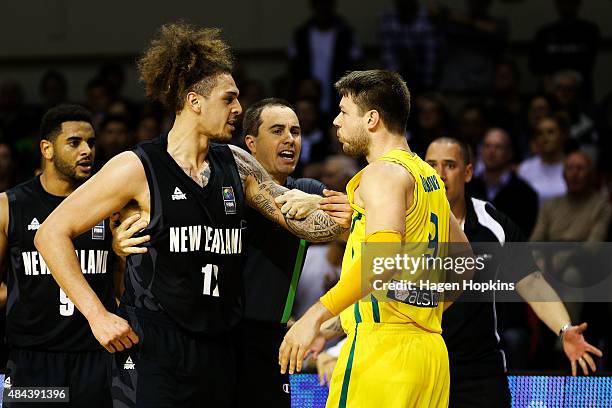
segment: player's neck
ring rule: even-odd
[[[368,155],[366,157],[368,163],[371,163],[389,152],[393,150],[402,150],[410,152],[410,149],[407,141],[404,135],[398,135],[386,132],[372,135],[371,138],[372,142],[371,142]]]
[[[177,115],[173,125],[168,134],[168,142],[167,151],[175,160],[195,168],[199,168],[206,159],[210,143],[209,136],[199,133],[192,120],[188,118]]]
[[[451,203],[451,210],[456,219],[460,225],[465,221],[466,215],[466,199],[467,199],[464,194],[463,196],[456,200],[456,202]]]
[[[79,184],[59,174],[53,166],[47,166],[41,175],[40,180],[44,190],[51,195],[62,197],[66,197],[72,193],[77,188]]]

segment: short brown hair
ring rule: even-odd
[[[374,110],[378,111],[386,128],[391,132],[403,134],[405,133],[410,110],[410,93],[402,77],[397,73],[384,70],[370,70],[368,71],[354,71],[347,74],[335,83],[336,90],[343,96],[351,96],[361,111]]]
[[[199,28],[183,23],[175,23],[162,26],[156,38],[152,40],[149,46],[137,62],[141,80],[145,83],[146,95],[153,100],[161,102],[166,108],[178,112],[183,108],[185,95],[190,92],[196,92],[202,95],[207,95],[214,86],[214,80],[217,75],[223,73],[231,73],[233,65],[233,58],[228,44],[221,39],[219,29],[213,28]]]

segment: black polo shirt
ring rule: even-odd
[[[487,291],[479,297],[480,302],[465,301],[465,293],[444,313],[442,322],[443,334],[448,350],[452,377],[468,378],[502,374],[506,372],[505,356],[499,345],[500,339],[498,313],[495,303],[495,291]],[[524,257],[519,263],[513,262],[511,274],[504,271],[503,265],[507,265],[505,257],[511,256],[510,250],[504,251],[502,246],[507,242],[524,242],[525,238],[517,225],[504,214],[497,210],[487,201],[466,197],[466,215],[464,231],[471,245],[475,255],[485,255],[485,270],[476,273],[474,280],[481,282],[499,279],[517,282],[537,269],[531,257]],[[499,245],[490,245],[495,242]]]

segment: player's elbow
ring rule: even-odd
[[[37,250],[40,252],[46,247],[47,247],[50,241],[50,230],[46,222],[43,223],[39,228],[36,233],[34,237],[34,244]]]
[[[61,231],[53,225],[49,224],[48,220],[47,220],[41,224],[35,235],[34,240],[34,244],[37,250],[42,253],[47,249],[51,247],[56,240],[56,238]]]

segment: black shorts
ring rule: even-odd
[[[450,396],[449,408],[511,408],[511,397],[508,382],[506,375],[493,375],[484,377],[468,378],[453,377],[451,369]]]
[[[112,407],[112,402],[110,390],[110,373],[111,355],[105,350],[69,353],[36,351],[21,349],[12,349],[9,354],[5,378],[5,383],[10,381],[11,387],[69,387],[69,403],[11,403],[4,403],[5,407],[23,408],[28,407],[70,407],[107,408]]]
[[[280,367],[278,363],[278,352],[286,331],[285,325],[278,323],[270,323],[244,320],[240,326],[235,337],[236,341],[238,366],[238,393],[235,408],[253,406],[275,408],[290,408],[291,404],[289,378],[288,374],[280,375]]]
[[[139,343],[130,349],[114,354],[112,366],[112,391],[114,406],[123,408],[134,407],[142,408],[147,407],[204,407],[219,408],[230,407],[235,393],[235,364],[234,352],[230,334],[211,338],[196,338],[179,329],[169,321],[159,319],[130,310],[125,316],[139,337]]]

